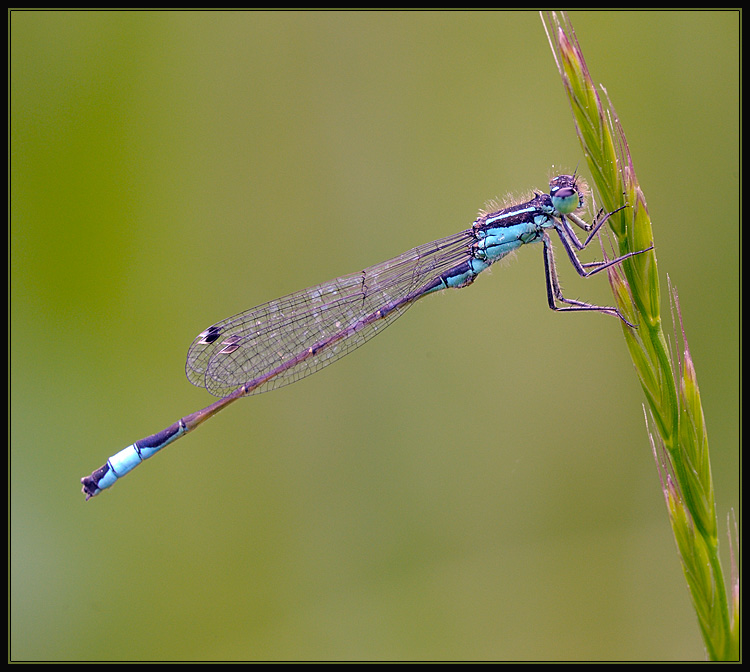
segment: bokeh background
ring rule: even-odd
[[[600,315],[556,315],[546,306],[541,249],[528,248],[466,289],[423,301],[377,339],[325,371],[281,390],[240,402],[87,504],[78,481],[118,449],[213,401],[183,378],[184,356],[195,334],[219,319],[292,291],[362,268],[468,226],[486,199],[545,187],[550,174],[585,166],[542,23],[537,13],[26,12],[10,13],[10,524],[10,655],[13,660],[703,659],[703,647],[671,534],[644,424],[641,393],[616,320]],[[571,15],[594,80],[605,85],[623,123],[653,220],[663,291],[668,273],[680,293],[684,321],[699,378],[710,439],[720,527],[739,500],[739,15],[735,12],[595,12]],[[580,281],[560,256],[566,293],[607,304],[607,279]]]

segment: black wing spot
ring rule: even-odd
[[[221,335],[221,330],[217,325],[213,325],[204,331],[199,335],[201,337],[200,344],[209,345],[215,342]]]

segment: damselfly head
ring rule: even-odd
[[[554,207],[559,214],[569,214],[584,207],[586,198],[588,195],[588,187],[583,179],[574,175],[560,175],[550,179],[550,189],[549,193]]]

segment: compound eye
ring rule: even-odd
[[[554,207],[558,214],[562,215],[572,213],[582,205],[579,193],[576,189],[569,187],[562,187],[560,188],[551,190],[550,196]]]
[[[576,188],[568,187],[556,187],[551,190],[550,195],[556,198],[567,200],[569,198],[577,194]]]

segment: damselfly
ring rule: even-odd
[[[489,266],[525,244],[542,242],[549,308],[558,311],[596,311],[617,317],[630,327],[635,327],[614,307],[599,306],[564,297],[559,284],[549,232],[555,230],[575,270],[586,278],[649,248],[604,261],[581,263],[575,251],[585,249],[612,212],[588,224],[579,216],[584,208],[586,189],[582,181],[568,174],[551,179],[549,194],[536,192],[531,200],[479,215],[469,229],[415,248],[388,261],[272,301],[216,323],[197,335],[188,351],[186,369],[188,380],[222,399],[137,442],[110,457],[106,464],[81,480],[86,499],[93,497],[170,443],[195,428],[239,398],[275,389],[310,375],[354,350],[398,318],[418,299],[445,289],[467,287]],[[583,243],[578,239],[571,222],[589,234]]]

